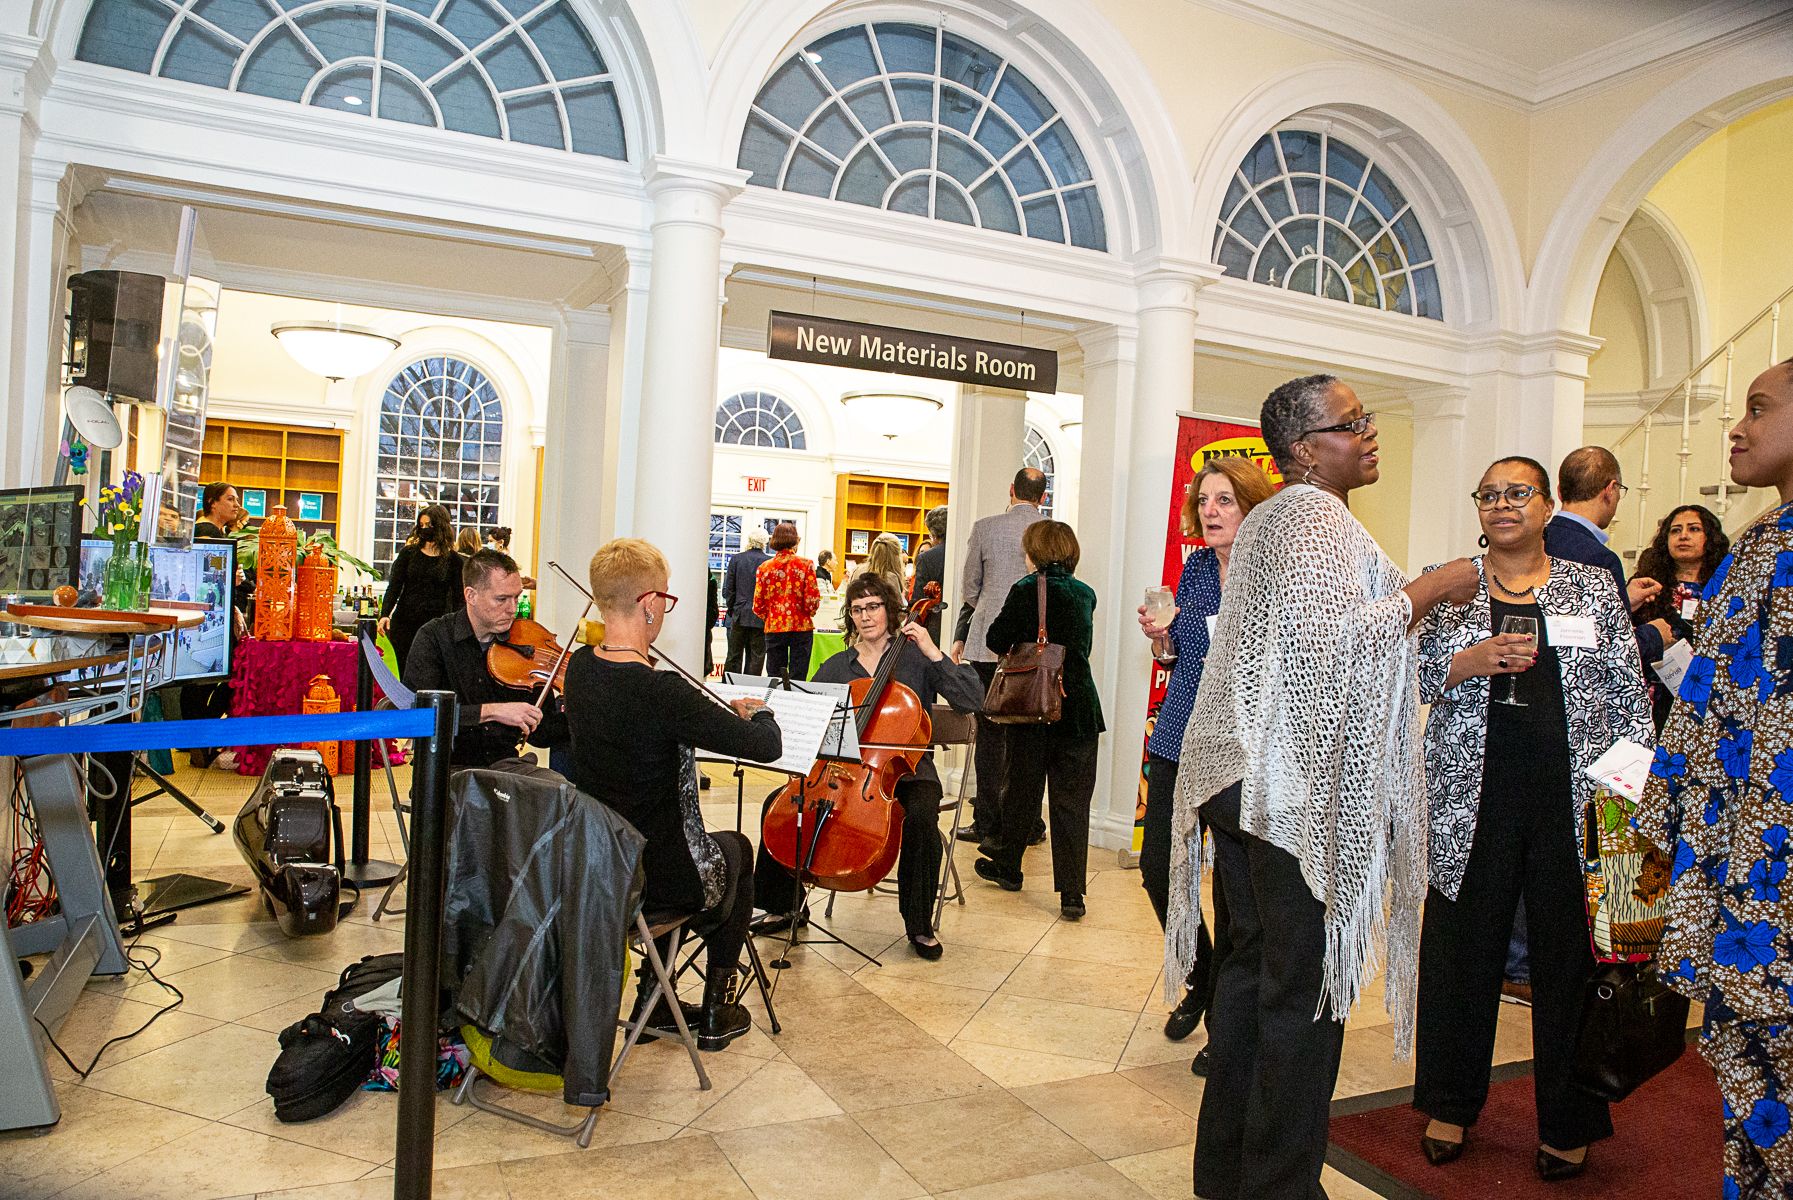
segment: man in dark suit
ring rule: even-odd
[[[757,676],[763,672],[765,655],[764,621],[752,611],[758,567],[772,557],[765,550],[768,534],[762,526],[747,531],[747,547],[732,557],[727,566],[722,590],[727,609],[726,624],[728,629],[725,671]]]
[[[924,625],[937,645],[941,643],[942,612],[946,598],[944,572],[946,553],[945,543],[949,509],[942,505],[929,510],[924,518],[930,544],[915,557],[910,596],[911,602],[922,596],[927,585],[931,582],[940,585],[942,605],[934,607]]]
[[[1621,559],[1609,548],[1607,530],[1626,490],[1616,458],[1605,447],[1589,446],[1576,449],[1564,458],[1558,472],[1559,511],[1546,526],[1545,541],[1547,555],[1608,570],[1631,609],[1636,609],[1661,591],[1659,582],[1641,577],[1627,582]],[[1675,638],[1666,621],[1656,620],[1635,626],[1639,650],[1646,665],[1658,661]]]

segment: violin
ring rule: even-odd
[[[926,753],[931,737],[931,715],[912,689],[894,679],[895,669],[911,643],[900,631],[900,621],[873,677],[848,684],[861,751],[860,762],[818,761],[805,778],[793,781],[775,794],[762,822],[762,843],[771,857],[806,882],[831,890],[865,891],[886,878],[900,854],[903,816],[893,793],[899,780],[912,773]],[[941,596],[938,584],[930,583],[902,619],[923,624]]]
[[[496,681],[513,689],[545,689],[536,702],[538,706],[547,689],[563,690],[570,652],[557,641],[551,630],[530,618],[517,618],[507,632],[487,648],[486,663],[488,674]]]

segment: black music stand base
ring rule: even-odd
[[[401,868],[396,864],[382,860],[371,859],[363,863],[348,862],[345,866],[343,876],[363,889],[386,886],[399,876]]]
[[[825,925],[813,918],[805,918],[800,915],[808,911],[808,901],[816,885],[812,883],[801,887],[795,908],[787,916],[791,923],[784,937],[785,946],[779,957],[770,961],[769,965],[775,970],[784,971],[793,965],[789,959],[789,952],[797,946],[818,945],[837,945],[846,948],[872,965],[881,966],[881,961],[835,933]],[[803,924],[820,933],[820,937],[798,937],[799,929]]]

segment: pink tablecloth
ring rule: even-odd
[[[294,715],[302,713],[301,702],[314,675],[327,674],[342,703],[342,711],[353,711],[357,676],[357,654],[354,642],[262,641],[250,636],[238,642],[233,652],[231,717]],[[237,773],[257,776],[264,771],[274,746],[237,747]],[[392,759],[394,766],[404,761],[402,753],[394,749]],[[382,696],[376,684],[375,702]]]

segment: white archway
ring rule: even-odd
[[[1785,27],[1725,51],[1711,62],[1655,94],[1600,146],[1567,192],[1541,243],[1526,300],[1526,328],[1533,330],[1587,331],[1600,275],[1626,223],[1650,190],[1670,169],[1710,134],[1757,109],[1793,94],[1793,29]]]
[[[1424,201],[1427,235],[1441,249],[1440,283],[1445,288],[1446,324],[1454,328],[1514,328],[1523,308],[1524,272],[1513,221],[1493,175],[1472,140],[1446,111],[1411,82],[1385,69],[1356,63],[1334,62],[1296,68],[1261,85],[1233,108],[1204,152],[1194,177],[1195,196],[1188,223],[1201,259],[1208,260],[1226,191],[1241,161],[1260,138],[1281,123],[1295,119],[1329,121],[1364,150],[1395,166],[1401,183],[1412,186]]]
[[[1705,296],[1693,253],[1669,218],[1654,205],[1644,201],[1623,228],[1614,250],[1631,274],[1642,304],[1646,333],[1645,390],[1668,388],[1685,376],[1704,352],[1709,334]]]
[[[924,6],[880,0],[839,3],[834,0],[750,0],[731,26],[714,67],[705,154],[717,161],[734,162],[752,102],[767,78],[801,42],[849,23],[882,20],[948,23],[948,27],[1011,57],[1060,107],[1095,170],[1112,223],[1109,251],[1123,260],[1166,254],[1186,254],[1189,246],[1179,188],[1188,171],[1164,101],[1149,81],[1149,72],[1120,35],[1088,0],[1031,0],[1026,10],[1008,0],[944,0]]]

